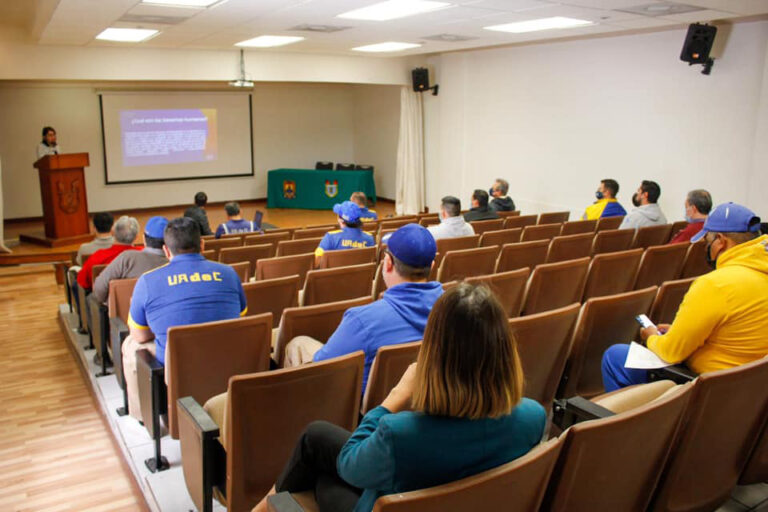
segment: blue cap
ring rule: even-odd
[[[691,238],[691,242],[697,242],[709,232],[755,232],[760,230],[760,218],[756,216],[754,212],[743,206],[732,202],[719,205],[710,213],[701,230]]]
[[[349,223],[355,223],[360,220],[361,212],[360,208],[357,204],[350,201],[345,201],[342,203],[334,205],[333,210],[337,215],[345,221]]]
[[[161,216],[156,216],[151,218],[146,222],[144,234],[153,238],[164,239],[164,230],[168,223],[167,219]]]
[[[434,238],[430,232],[424,227],[412,223],[401,227],[394,232],[384,238],[382,242],[387,244],[388,251],[392,253],[397,259],[410,266],[420,268],[431,266],[436,254],[436,243]]]

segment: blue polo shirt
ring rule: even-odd
[[[370,210],[366,207],[361,207],[360,218],[361,222],[369,222],[373,221],[378,220],[378,216],[375,210]]]
[[[318,247],[315,251],[315,256],[322,256],[325,251],[365,248],[374,246],[375,242],[374,238],[370,233],[363,231],[359,228],[353,228],[345,227],[342,229],[331,231],[325,234]]]
[[[210,261],[198,253],[177,255],[167,264],[145,273],[137,280],[132,296],[128,322],[131,327],[137,329],[151,329],[155,336],[156,357],[163,365],[167,336],[169,327],[237,318],[247,312],[247,304],[243,289],[238,276],[230,266]]]

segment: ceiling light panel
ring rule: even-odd
[[[264,35],[258,37],[236,43],[235,46],[242,47],[254,47],[258,48],[284,46],[304,40],[304,37],[292,36],[280,36]]]
[[[169,6],[195,8],[207,8],[221,0],[141,0],[144,4]]]
[[[592,21],[556,16],[558,17],[551,17],[491,26],[483,27],[487,30],[514,33],[523,33],[554,29],[560,29],[578,27],[592,25]]]
[[[95,37],[99,40],[121,42],[139,42],[144,41],[152,37],[158,33],[158,30],[150,29],[120,28],[111,27],[106,29]]]
[[[346,12],[338,15],[339,18],[374,21],[384,21],[406,17],[421,14],[446,8],[451,6],[452,4],[445,2],[422,0],[388,0],[370,6]]]
[[[420,44],[397,42],[386,42],[382,43],[368,45],[352,48],[353,51],[370,52],[391,52],[400,51],[420,47]]]

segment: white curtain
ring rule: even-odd
[[[398,215],[420,213],[425,205],[424,141],[423,134],[422,94],[414,92],[408,87],[402,87],[401,92],[401,109],[396,174],[396,211]]]
[[[2,182],[2,163],[0,160],[0,253],[5,252],[11,252],[4,244],[4,226],[3,205]]]

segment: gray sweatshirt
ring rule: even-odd
[[[618,229],[634,229],[642,227],[667,224],[667,220],[657,204],[650,204],[634,208],[630,213],[626,215]]]

